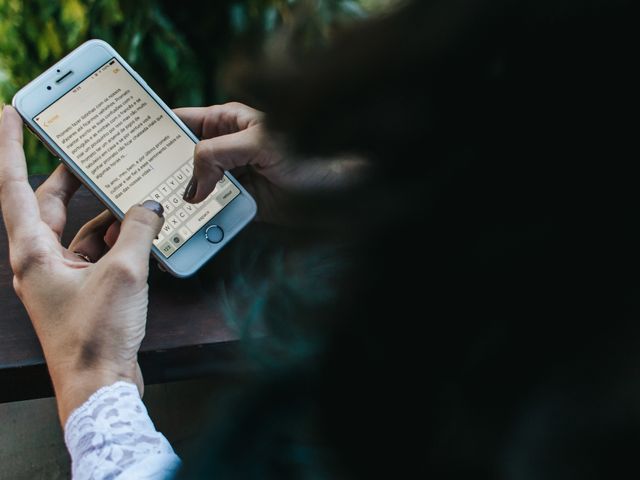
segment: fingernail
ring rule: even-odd
[[[158,215],[158,217],[162,217],[163,215],[164,209],[161,204],[153,200],[146,200],[140,205],[143,207],[148,209],[152,211]]]
[[[188,201],[192,199],[195,195],[197,188],[197,182],[196,180],[193,176],[187,185],[183,197],[184,201]]]

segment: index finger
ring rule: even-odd
[[[35,195],[28,182],[27,167],[22,145],[23,139],[22,120],[16,111],[11,106],[6,106],[3,110],[0,119],[0,204],[10,241],[23,235],[29,235],[33,230],[33,225],[40,220],[38,207]]]
[[[211,138],[235,133],[239,131],[244,130],[262,121],[264,116],[263,113],[244,104],[236,102],[231,102],[219,105],[213,105],[206,107],[190,107],[174,109],[174,113],[200,138]]]
[[[204,123],[204,119],[207,113],[207,107],[183,107],[173,109],[173,111],[187,126],[196,136],[201,137]]]

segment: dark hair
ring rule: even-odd
[[[326,237],[345,245],[349,266],[336,277],[336,297],[312,307],[292,290],[267,292],[264,313],[296,325],[297,318],[311,318],[314,325],[331,318],[309,355],[278,363],[226,411],[208,448],[207,466],[216,478],[511,478],[534,479],[613,478],[634,467],[640,430],[640,391],[637,387],[639,282],[638,175],[635,118],[637,28],[630,1],[524,1],[425,0],[409,3],[395,13],[354,26],[326,50],[306,57],[290,68],[253,76],[249,86],[252,98],[268,112],[271,129],[286,136],[293,151],[305,155],[364,154],[376,168],[367,183],[344,194],[325,197]],[[273,303],[293,308],[268,309]],[[312,203],[298,202],[302,212]],[[321,210],[313,200],[314,216]]]

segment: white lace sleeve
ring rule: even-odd
[[[65,430],[65,442],[70,453],[72,461],[73,480],[98,479],[165,479],[173,477],[180,465],[180,461],[165,437],[155,429],[135,385],[124,382],[118,382],[98,390],[82,405],[71,414],[66,423]]]

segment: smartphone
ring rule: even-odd
[[[226,172],[212,193],[201,203],[193,205],[183,201],[184,190],[193,173],[193,153],[198,139],[119,54],[106,41],[90,40],[80,46],[24,87],[14,96],[12,104],[23,118],[26,125],[80,180],[120,221],[131,206],[152,198],[164,206],[165,223],[152,248],[153,255],[166,270],[177,277],[186,277],[193,274],[251,221],[257,211],[255,201],[230,173]]]

